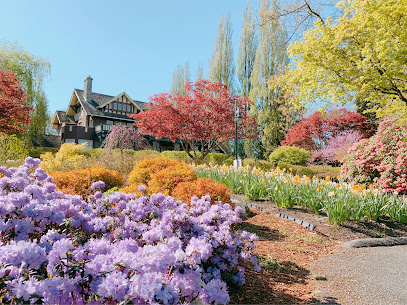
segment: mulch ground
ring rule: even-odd
[[[241,229],[255,233],[259,236],[259,241],[255,243],[255,252],[261,262],[262,268],[261,272],[255,272],[250,265],[244,266],[246,270],[246,282],[244,286],[232,288],[230,292],[232,304],[301,304],[318,303],[313,294],[316,286],[316,279],[310,275],[309,267],[314,260],[331,253],[343,242],[354,239],[372,237],[407,236],[407,226],[391,222],[386,219],[380,219],[376,222],[366,220],[359,223],[348,222],[342,227],[330,225],[326,216],[312,214],[307,208],[297,207],[291,210],[277,208],[274,203],[265,200],[255,202],[246,200],[242,197],[234,196],[236,198],[266,208],[265,212],[250,207],[251,212],[241,225]],[[314,224],[316,228],[315,233],[291,220],[283,219],[276,216],[278,211]]]

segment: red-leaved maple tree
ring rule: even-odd
[[[155,95],[150,98],[150,108],[146,111],[131,116],[136,120],[135,125],[139,128],[139,132],[153,136],[157,139],[166,138],[174,142],[179,139],[183,150],[194,160],[205,157],[220,142],[235,137],[235,106],[236,104],[242,116],[242,122],[238,124],[238,138],[247,137],[255,138],[256,123],[254,118],[247,115],[246,106],[251,102],[245,97],[230,94],[228,87],[220,83],[213,83],[206,80],[201,80],[194,83],[188,82],[185,87],[187,93],[184,97],[178,94],[173,95],[165,93]],[[199,146],[201,154],[196,153]]]
[[[31,108],[26,101],[27,96],[21,87],[20,83],[15,74],[7,70],[3,71],[0,70],[0,132],[8,134],[16,133],[23,134],[24,130],[22,127],[30,122],[30,112]]]
[[[330,139],[345,133],[354,131],[359,133],[362,138],[367,138],[373,135],[374,129],[365,117],[355,112],[342,108],[343,109],[331,110],[324,114],[318,111],[315,112],[292,127],[290,131],[286,134],[285,138],[281,143],[282,145],[295,146],[303,148],[308,150],[313,151],[325,148]]]

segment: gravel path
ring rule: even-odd
[[[313,262],[311,269],[313,275],[317,280],[317,284],[316,299],[325,304],[368,304],[372,305],[377,304],[407,304],[407,246],[359,248],[341,248],[332,254],[324,257]]]

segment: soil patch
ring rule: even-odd
[[[264,212],[254,208],[250,208],[250,213],[241,225],[241,229],[255,233],[259,236],[259,241],[255,243],[255,252],[261,262],[262,270],[257,274],[250,265],[244,266],[246,270],[246,284],[242,287],[232,287],[230,293],[232,304],[303,304],[318,303],[313,294],[316,287],[316,280],[321,280],[312,277],[309,272],[309,267],[314,260],[332,253],[342,242],[362,238],[376,237],[407,236],[407,226],[389,221],[381,218],[377,222],[366,220],[359,223],[348,222],[342,227],[330,225],[327,217],[323,215],[315,215],[306,208],[302,207],[296,207],[290,210],[276,207],[274,203],[266,200],[258,201],[245,200],[243,196],[234,196],[234,198],[265,208]],[[314,224],[316,228],[315,233],[291,220],[283,219],[276,216],[277,211]]]

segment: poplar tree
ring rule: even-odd
[[[184,87],[186,83],[186,82],[190,81],[189,62],[188,64],[188,60],[185,64],[185,67],[178,65],[176,69],[173,73],[173,77],[172,84],[170,92],[174,95],[174,94],[178,93],[181,95],[186,95],[186,92]]]
[[[32,108],[31,117],[31,122],[26,127],[25,138],[26,144],[28,147],[32,146],[33,141],[36,136],[39,142],[46,131],[48,120],[48,108],[46,96],[44,90],[44,80],[50,75],[50,65],[49,61],[25,51],[22,47],[15,43],[12,44],[5,40],[0,42],[0,66],[6,67],[16,74],[21,83],[23,90],[28,94],[27,101]]]
[[[255,22],[255,18],[251,7],[245,9],[243,17],[243,25],[242,32],[240,38],[239,44],[238,67],[238,72],[237,72],[241,90],[241,95],[248,97],[252,88],[251,79],[251,75],[253,70],[256,53],[258,46],[258,38],[256,34]],[[245,156],[250,158],[254,158],[255,156],[253,148],[256,140],[254,139],[243,139]]]
[[[220,16],[218,31],[213,51],[209,69],[209,80],[212,82],[220,82],[225,85],[229,87],[233,92],[234,88],[235,67],[233,55],[232,36],[232,28],[230,20],[230,14],[228,14],[224,17]]]
[[[202,80],[203,78],[203,68],[201,64],[200,63],[197,69],[196,80],[197,81]]]
[[[255,101],[255,106],[251,108],[251,112],[256,112],[258,121],[261,140],[260,147],[257,148],[257,156],[263,158],[279,145],[280,141],[284,138],[284,133],[292,121],[295,117],[295,112],[289,104],[283,91],[279,87],[270,88],[269,83],[273,78],[285,72],[288,62],[288,57],[286,51],[288,37],[284,26],[278,18],[269,20],[269,16],[277,14],[278,10],[278,2],[274,0],[271,6],[269,0],[262,0],[260,12],[259,43],[250,80],[251,82],[251,88],[249,96],[251,100]]]

